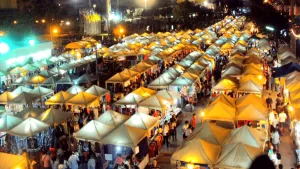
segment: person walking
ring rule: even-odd
[[[280,109],[281,111],[279,114],[279,121],[281,133],[284,133],[284,127],[287,117],[287,116],[283,110],[282,108]]]
[[[271,96],[270,92],[269,95],[267,99],[266,98],[267,108],[270,110],[272,110],[272,107],[273,101],[271,97]]]
[[[185,124],[182,129],[183,131],[183,138],[184,140],[187,136],[185,134],[186,131],[189,127],[189,122],[187,121],[185,121]]]
[[[190,124],[189,126],[185,131],[185,135],[186,139],[190,134],[191,136],[192,130],[192,126]]]
[[[277,152],[279,150],[280,136],[278,130],[274,129],[273,130],[271,134],[272,140],[272,142],[275,150],[276,148]]]
[[[78,165],[79,159],[77,153],[73,152],[71,156],[69,157],[69,161],[68,159],[70,169],[78,169]]]
[[[42,169],[51,169],[52,168],[51,165],[51,159],[49,155],[48,156],[47,152],[44,151],[42,157],[41,158],[41,162],[40,160]]]
[[[171,120],[170,129],[170,134],[172,138],[173,141],[177,140],[176,139],[176,128],[177,124],[175,120],[175,119],[172,118]]]
[[[168,140],[170,128],[167,121],[165,121],[163,131],[164,143],[167,147],[168,148],[169,147],[169,143]]]
[[[196,127],[196,114],[193,114],[193,116],[190,122],[191,127],[192,125],[192,129],[193,131]]]

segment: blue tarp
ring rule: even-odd
[[[273,69],[273,74],[271,75],[275,78],[278,77],[282,77],[292,72],[296,71],[300,72],[300,65],[294,62],[291,62],[287,64],[277,68]]]

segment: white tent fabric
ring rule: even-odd
[[[110,93],[110,91],[95,85],[92,86],[85,91],[86,93],[93,94],[93,95],[101,97],[105,95]]]
[[[67,92],[75,95],[81,92],[83,92],[87,89],[85,88],[80,86],[74,85],[72,85],[67,91]]]
[[[139,106],[158,110],[163,110],[166,106],[167,103],[171,103],[171,100],[170,100],[158,95],[154,95],[144,100],[138,104]]]
[[[228,69],[223,70],[222,75],[222,77],[229,75],[230,76],[237,75],[241,75],[242,74],[242,70],[238,67],[232,66],[230,67],[226,68]]]
[[[228,144],[243,143],[243,144],[258,148],[263,148],[266,140],[267,138],[267,136],[265,132],[257,130],[256,128],[249,127],[246,125],[242,126],[242,127],[232,130],[229,137],[228,138],[225,143]]]
[[[75,84],[89,83],[93,81],[94,80],[96,80],[96,77],[93,77],[86,74],[83,74],[83,75],[76,79],[74,81]]]
[[[136,113],[130,117],[124,124],[130,126],[145,130],[149,130],[156,126],[159,122],[159,119],[152,116],[148,115],[144,113]]]
[[[23,120],[19,118],[12,115],[6,114],[5,114],[1,116],[0,123],[0,132],[7,132],[22,122]]]
[[[191,86],[194,82],[194,80],[187,78],[183,77],[179,77],[175,79],[169,86]]]
[[[102,143],[105,144],[110,144],[135,148],[142,139],[146,137],[147,133],[147,130],[144,130],[133,127],[123,124],[119,126],[102,139]]]
[[[181,98],[180,94],[175,92],[164,89],[165,90],[161,90],[156,93],[158,95],[166,98],[167,99],[172,100],[177,99],[181,99]]]
[[[30,137],[42,131],[47,130],[50,126],[47,124],[31,117],[29,117],[21,123],[9,131],[8,133],[13,135],[25,137]]]
[[[56,84],[73,84],[73,82],[70,76],[68,75],[65,76],[61,78],[61,79],[56,82]]]
[[[36,100],[40,98],[40,96],[39,95],[26,92],[23,92],[17,96],[13,99],[11,100],[11,104],[21,104],[25,105],[27,104],[31,104]]]
[[[13,85],[26,85],[26,83],[31,79],[27,76],[22,76],[24,77],[21,77],[15,80],[12,84]]]
[[[54,85],[57,81],[58,79],[52,76],[49,77],[49,78],[45,80],[42,84],[45,85]]]
[[[115,102],[115,105],[137,105],[142,101],[146,99],[147,98],[140,95],[133,93],[129,93],[129,94]]]
[[[66,112],[58,109],[50,108],[48,109],[41,114],[39,119],[43,122],[44,122],[50,125],[57,124],[59,124],[71,117],[72,117],[72,112]]]
[[[105,136],[111,132],[114,128],[114,126],[105,124],[95,120],[93,120],[88,123],[82,128],[78,131],[79,132],[74,133],[74,137],[81,140],[90,141],[100,142],[103,138]]]
[[[21,94],[23,92],[30,92],[31,90],[32,89],[22,86],[20,86],[14,90],[13,93],[17,95]]]
[[[37,87],[31,90],[30,93],[36,94],[40,96],[41,98],[49,95],[54,93],[54,91],[50,89],[39,86],[37,86]]]
[[[97,120],[98,121],[105,124],[114,126],[115,127],[116,127],[123,123],[128,119],[129,119],[129,117],[125,115],[119,113],[111,110],[109,110],[105,112],[101,115],[100,116]]]
[[[26,119],[30,117],[38,119],[38,117],[42,114],[44,110],[39,108],[29,107],[27,108],[26,108],[20,112],[15,115],[15,116],[20,118],[22,119]]]
[[[237,143],[235,144],[228,144],[224,146],[223,147],[221,155],[217,161],[215,165],[215,167],[222,168],[244,169],[248,169],[256,157],[262,154],[263,153],[261,148],[252,147],[241,143]]]

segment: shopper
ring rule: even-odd
[[[196,127],[196,114],[193,114],[193,116],[190,122],[191,126],[192,126],[192,130],[194,130]]]
[[[284,128],[287,117],[287,116],[284,112],[282,108],[280,108],[281,112],[279,114],[279,121],[281,133],[284,133]]]
[[[93,154],[91,154],[89,159],[88,162],[88,169],[96,169],[96,162]]]
[[[44,169],[51,169],[52,168],[51,165],[51,159],[49,155],[48,155],[46,151],[44,151],[42,157],[41,158],[41,162],[40,160],[41,164],[41,167]]]
[[[274,148],[274,149],[279,150],[278,147],[279,149],[280,137],[278,130],[274,129],[273,130],[271,134],[272,140],[272,141]],[[274,155],[275,153],[273,149]]]
[[[192,126],[190,124],[189,126],[185,131],[185,136],[186,138],[191,135],[192,131]]]
[[[69,161],[68,159],[70,169],[78,169],[78,165],[79,159],[77,153],[73,152],[71,156],[69,157]]]
[[[184,140],[187,136],[185,134],[186,131],[189,127],[189,122],[187,121],[185,121],[185,124],[182,129],[183,131],[183,138]]]
[[[167,121],[165,121],[163,131],[164,143],[168,148],[169,146],[168,138],[170,129],[169,125]]]
[[[266,98],[267,108],[271,110],[272,110],[272,107],[273,101],[271,97],[271,94],[269,94],[267,100]]]
[[[170,134],[172,138],[173,141],[177,140],[176,139],[176,128],[177,124],[175,120],[175,119],[172,118],[171,121],[170,130]]]

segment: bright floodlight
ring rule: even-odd
[[[266,29],[272,31],[274,31],[274,28],[270,26],[266,26]]]
[[[3,42],[1,42],[0,45],[0,53],[3,54],[7,53],[10,49],[8,45],[9,44],[7,44]]]
[[[68,21],[67,20],[66,25],[70,25],[70,22]]]
[[[29,44],[30,46],[34,46],[35,45],[35,41],[33,40],[29,40]]]
[[[207,0],[206,2],[205,0],[203,4],[205,5],[203,6],[205,6],[209,5],[208,4]]]

